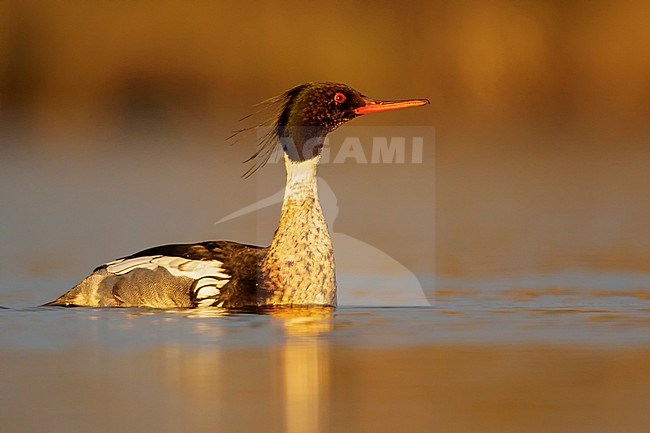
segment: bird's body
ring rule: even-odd
[[[268,249],[225,241],[210,241],[194,244],[176,244],[152,248],[98,267],[93,273],[64,295],[47,305],[71,306],[118,307],[149,307],[156,308],[213,306],[234,307],[253,305],[256,301],[256,279],[258,275],[257,265]]]
[[[333,83],[310,83],[290,90],[283,95],[284,107],[277,120],[275,130],[284,151],[287,182],[279,225],[270,247],[261,247],[226,241],[211,241],[194,244],[179,244],[156,247],[110,262],[95,269],[92,274],[62,296],[46,305],[53,306],[133,307],[171,308],[219,307],[226,308],[243,307],[309,305],[336,306],[336,283],[332,243],[318,199],[317,184],[317,169],[322,145],[326,135],[341,124],[361,114],[424,105],[427,100],[414,100],[389,103],[371,100],[345,85]]]

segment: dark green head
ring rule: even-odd
[[[327,82],[302,84],[288,91],[283,95],[284,105],[276,125],[276,131],[284,151],[293,161],[304,161],[319,155],[326,135],[348,121],[363,114],[381,111],[385,111],[428,104],[428,100],[423,99],[391,102],[373,100],[344,84]]]

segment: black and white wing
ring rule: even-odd
[[[155,247],[108,263],[99,267],[88,277],[60,298],[45,305],[147,307],[161,308],[178,307],[235,307],[255,305],[258,262],[267,249],[226,241],[218,241],[195,244],[178,244]]]
[[[109,275],[122,277],[118,290],[113,294],[123,301],[126,297],[131,298],[135,295],[138,299],[131,299],[131,301],[141,302],[142,295],[160,303],[160,295],[182,306],[211,306],[217,302],[222,289],[231,279],[222,262],[217,260],[196,260],[172,256],[156,255],[125,258],[107,263],[104,268]],[[147,283],[156,285],[156,291],[151,291],[143,288]],[[185,305],[188,298],[192,305]]]

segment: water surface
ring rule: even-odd
[[[650,294],[644,274],[575,274],[504,280],[439,279],[432,306],[387,308],[343,306],[337,309],[274,309],[257,314],[219,310],[94,309],[37,307],[34,301],[50,290],[44,287],[1,294],[0,368],[3,373],[0,411],[4,431],[139,431],[392,432],[396,431],[569,432],[645,431],[650,420],[647,404],[650,394]]]

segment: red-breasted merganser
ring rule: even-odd
[[[105,264],[95,269],[92,274],[59,298],[44,305],[51,306],[136,307],[168,308],[173,307],[243,307],[307,305],[336,306],[336,281],[332,244],[318,198],[317,187],[317,168],[326,135],[353,118],[365,114],[420,106],[430,103],[425,99],[390,101],[372,100],[343,83],[304,83],[284,93],[279,98],[283,105],[274,127],[273,147],[278,140],[284,152],[287,181],[279,226],[269,247],[246,245],[228,241],[209,241],[193,244],[177,244],[154,247]]]

